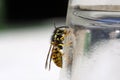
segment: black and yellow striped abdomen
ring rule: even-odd
[[[62,68],[62,57],[63,53],[59,50],[55,48],[56,49],[53,48],[52,56],[51,56],[53,60],[53,61],[55,64],[57,66]]]

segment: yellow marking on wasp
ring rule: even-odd
[[[64,42],[65,37],[70,33],[66,30],[70,27],[64,26],[60,27],[56,28],[55,26],[54,34],[52,35],[50,48],[48,52],[47,59],[46,60],[45,67],[46,69],[48,65],[50,71],[51,61],[52,59],[55,64],[57,66],[61,68],[62,68],[62,62],[63,64],[62,60],[63,52],[61,52],[62,48],[63,50]],[[49,67],[48,64],[48,58],[50,58],[49,61]],[[50,54],[51,52],[51,56]]]

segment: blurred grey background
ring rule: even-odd
[[[67,6],[68,2],[65,0],[54,0],[42,1],[32,0],[34,1],[26,0],[0,0],[0,80],[50,80],[48,79],[54,80],[58,80],[59,76],[59,70],[61,70],[52,63],[51,66],[51,71],[45,70],[44,66],[45,64],[46,57],[49,49],[50,42],[50,38],[54,29],[53,20],[55,20],[56,26],[60,27],[58,26],[65,24],[65,19],[67,10]]]

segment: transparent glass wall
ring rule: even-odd
[[[85,35],[89,36],[85,38],[89,39],[87,41],[87,42],[83,42],[86,44],[83,46],[87,46],[86,49],[88,46],[88,45],[92,46],[94,44],[99,41],[102,41],[114,39],[119,39],[120,37],[120,1],[118,0],[69,0],[69,2],[67,16],[66,24],[74,29],[75,29],[75,33],[77,30],[85,30]],[[81,29],[76,29],[76,28],[80,28]],[[86,39],[84,40],[85,41],[86,41]]]
[[[120,58],[120,49],[119,51],[120,45],[120,1],[118,0],[69,0],[66,23],[71,29],[71,33],[70,38],[66,39],[69,41],[67,42],[71,41],[74,43],[70,46],[72,47],[65,48],[65,52],[68,56],[72,55],[71,61],[71,75],[70,80],[119,80],[120,78],[118,74],[120,74],[120,67],[117,66],[119,66]]]

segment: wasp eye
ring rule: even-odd
[[[61,34],[65,31],[61,30],[57,30],[58,35],[59,34]]]

